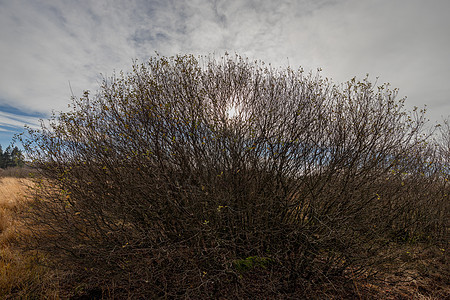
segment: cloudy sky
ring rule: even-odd
[[[37,126],[39,118],[47,118],[53,111],[65,111],[70,100],[71,88],[75,96],[81,96],[83,89],[96,90],[103,75],[109,76],[116,70],[128,71],[134,59],[144,61],[156,51],[162,55],[185,54],[222,54],[226,51],[243,55],[253,59],[260,59],[275,66],[297,68],[301,66],[306,70],[323,69],[323,76],[331,77],[336,84],[356,76],[362,78],[368,72],[372,80],[379,76],[378,83],[389,82],[400,89],[400,96],[408,96],[408,107],[428,105],[428,118],[434,123],[450,113],[450,0],[444,0],[214,0],[137,0],[133,1],[73,0],[0,0],[0,143],[5,147],[15,133],[23,131],[23,125]]]

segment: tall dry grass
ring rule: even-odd
[[[33,175],[36,171],[36,170],[29,166],[17,167],[18,166],[14,167],[9,167],[5,169],[0,168],[0,178],[21,178],[25,179],[28,178]]]
[[[8,245],[14,235],[14,228],[12,216],[12,212],[16,212],[23,201],[26,194],[28,188],[31,184],[30,180],[22,178],[13,178],[8,177],[0,179],[0,245]]]
[[[20,218],[17,218],[26,202],[26,196],[32,183],[29,179],[6,177],[0,179],[0,299],[59,299],[58,292],[58,282],[55,277],[55,273],[50,271],[40,263],[44,260],[40,255],[32,256],[23,253],[15,247],[16,239],[20,234],[25,234],[26,229],[21,226]]]

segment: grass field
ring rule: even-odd
[[[32,183],[29,179],[10,177],[0,178],[0,299],[60,299],[58,289],[58,280],[55,279],[56,273],[47,269],[41,264],[42,260],[38,255],[34,255],[30,253],[24,254],[15,246],[18,242],[17,237],[22,234],[26,234],[26,229],[21,227],[20,218],[15,218],[20,215],[20,210],[26,206],[26,195]]]
[[[23,253],[15,246],[20,242],[16,237],[26,234],[26,228],[21,227],[20,216],[20,211],[26,207],[26,196],[29,192],[28,187],[32,186],[32,181],[22,178],[5,177],[0,179],[0,299],[59,299],[66,298],[60,295],[71,295],[73,291],[63,291],[60,284],[62,276],[55,270],[50,270],[45,267],[45,258],[36,253]],[[450,295],[450,275],[448,250],[441,247],[432,247],[421,244],[402,244],[395,250],[401,252],[400,258],[396,261],[395,265],[389,266],[389,272],[381,279],[385,281],[368,282],[361,278],[355,278],[354,287],[359,298],[364,299],[378,298],[383,299],[448,299]],[[331,298],[332,291],[328,294]],[[335,299],[339,299],[338,294]]]

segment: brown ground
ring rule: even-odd
[[[369,283],[362,282],[358,283],[361,296],[365,294],[375,296],[380,299],[450,299],[450,278],[449,249],[445,249],[441,247],[429,247],[422,245],[403,245],[397,249],[400,255],[392,266],[388,266],[389,270],[385,270],[387,274],[380,277],[384,281]]]

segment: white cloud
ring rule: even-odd
[[[35,129],[39,128],[38,123],[39,125],[39,118],[35,117],[26,116],[22,116],[15,114],[0,111],[0,131],[7,132],[15,132],[14,128],[15,129],[16,129],[22,130],[26,124],[28,126],[31,128]]]
[[[450,39],[447,32],[450,27],[450,19],[446,17],[450,7],[449,1],[390,0],[370,1],[353,0],[333,1],[292,0],[278,1],[201,0],[189,1],[164,0],[156,1],[33,1],[0,1],[0,63],[2,70],[0,77],[0,103],[16,107],[22,111],[48,113],[52,110],[64,110],[70,99],[69,80],[76,95],[80,96],[83,89],[97,90],[100,79],[99,72],[110,76],[113,70],[128,70],[134,58],[144,60],[157,51],[164,55],[183,53],[204,54],[213,53],[222,54],[225,50],[232,51],[281,66],[303,66],[307,70],[323,66],[324,74],[340,81],[370,73],[372,77],[381,76],[380,82],[390,81],[394,87],[399,87],[402,95],[408,95],[411,105],[428,104],[431,119],[435,119],[450,112],[450,86],[446,83],[450,73]]]

